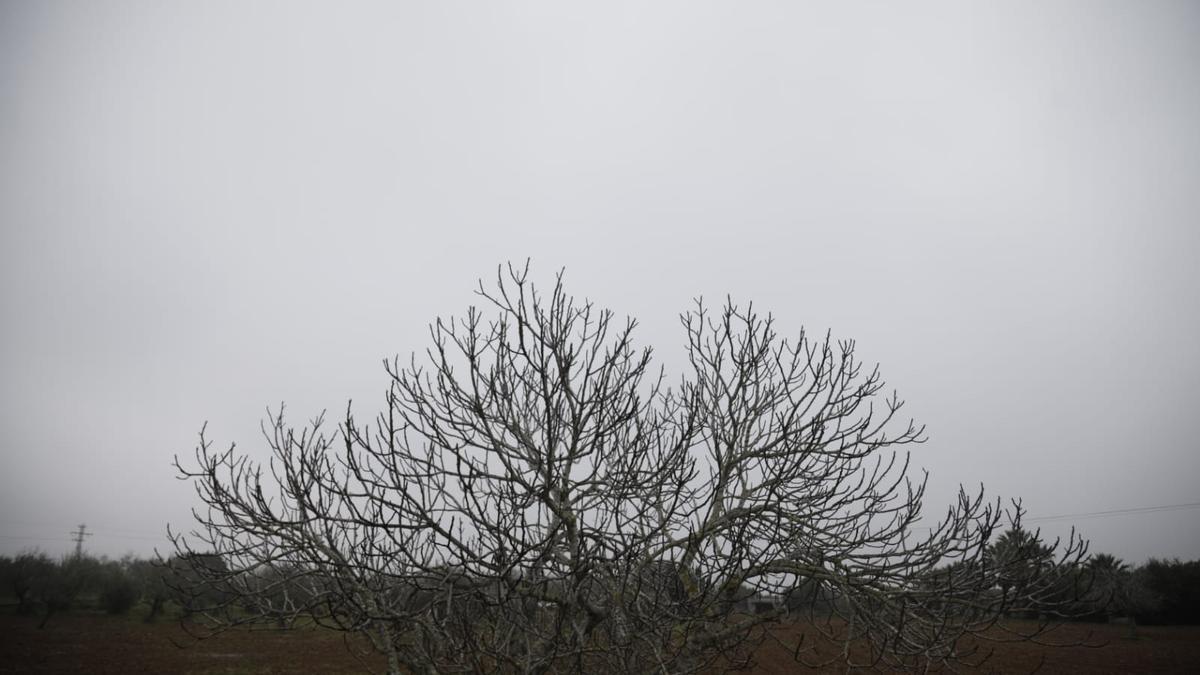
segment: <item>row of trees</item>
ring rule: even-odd
[[[198,596],[186,590],[193,580],[189,571],[192,565],[173,559],[167,561],[144,559],[128,556],[115,560],[76,554],[57,560],[41,552],[29,551],[10,557],[0,557],[0,597],[6,598],[18,615],[38,616],[43,628],[57,612],[71,608],[98,609],[111,614],[124,615],[141,606],[145,621],[155,621],[170,606],[187,614],[193,612],[200,602],[213,602],[213,596]]]
[[[186,578],[188,567],[177,560],[164,561],[126,557],[119,560],[74,556],[56,560],[35,550],[10,557],[0,556],[0,594],[18,615],[40,615],[44,619],[59,610],[71,608],[99,609],[111,614],[125,614],[140,606],[147,621],[156,620],[169,605],[187,614],[243,600],[240,611],[253,612],[260,608],[237,595],[221,593],[211,588],[201,598],[193,594],[195,579]],[[1200,562],[1153,559],[1133,567],[1111,555],[1100,552],[1059,578],[1057,587],[1047,590],[1045,608],[1056,608],[1072,620],[1101,622],[1124,618],[1148,625],[1200,625]],[[420,583],[398,591],[415,608],[444,615],[446,603],[461,605],[472,601],[466,590],[473,585],[463,574],[448,568]],[[264,570],[254,578],[268,598],[267,605],[304,604],[312,600],[314,586],[329,591],[336,587],[333,578],[319,582],[313,573],[306,584],[297,583],[298,571],[275,576]],[[793,615],[832,613],[835,598],[824,585],[809,579],[792,587],[784,596],[774,599]],[[646,588],[638,590],[661,603],[685,603],[687,595],[674,569],[665,568],[643,580]],[[988,560],[1003,566],[1019,541],[1048,553],[1052,547],[1039,541],[1035,533],[1010,529],[989,546]],[[1002,595],[1031,578],[1030,571],[1011,567],[995,591]],[[728,590],[728,601],[752,610],[755,591],[749,587]],[[275,612],[274,618],[283,625],[293,613]],[[220,569],[226,568],[218,559],[208,557],[207,565]]]
[[[999,576],[999,589],[1002,593],[1039,599],[1019,613],[1034,618],[1050,613],[1058,613],[1062,618],[1081,621],[1108,621],[1117,619],[1147,624],[1198,624],[1200,618],[1200,561],[1187,562],[1153,559],[1134,568],[1110,554],[1098,553],[1052,578],[1042,574],[1042,570],[1053,565],[1054,545],[1043,542],[1037,532],[1014,528],[1005,532],[988,547],[985,563],[1003,570]],[[964,575],[971,573],[968,566],[957,564],[944,568],[943,573]]]
[[[1086,569],[1092,586],[1085,599],[1086,603],[1078,614],[1086,620],[1096,620],[1127,617],[1141,624],[1162,625],[1175,624],[1200,625],[1200,560],[1188,561],[1151,559],[1140,566],[1132,567],[1112,555],[1098,554],[1091,558]]]

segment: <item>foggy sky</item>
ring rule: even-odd
[[[1024,500],[1032,517],[1200,502],[1196,417],[1200,379],[1200,10],[1191,2],[791,3],[255,3],[145,2],[0,3],[0,383],[0,552],[68,550],[67,531],[83,521],[95,532],[86,547],[97,554],[149,553],[171,523],[186,528],[195,499],[171,467],[173,455],[189,455],[205,420],[212,438],[263,457],[257,421],[282,400],[296,423],[327,409],[336,417],[351,398],[362,416],[379,410],[387,383],[380,360],[426,348],[428,321],[466,311],[476,282],[505,261],[531,258],[534,278],[547,283],[564,267],[569,291],[641,321],[640,339],[676,377],[684,341],[676,318],[697,296],[755,302],[791,334],[802,327],[858,340],[859,356],[880,368],[931,437],[912,457],[931,472],[928,505],[936,516],[961,484]],[[1139,563],[1150,556],[1200,558],[1200,528],[1195,509],[1075,520],[1096,549]],[[1050,536],[1067,532],[1070,520],[1042,523]]]

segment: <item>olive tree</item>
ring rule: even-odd
[[[1003,570],[987,562],[987,544],[996,527],[1019,525],[1020,512],[964,491],[937,522],[921,521],[926,475],[910,476],[906,446],[923,441],[923,428],[901,417],[902,400],[887,391],[878,369],[863,367],[850,340],[778,335],[773,317],[730,302],[714,311],[700,301],[681,317],[687,372],[671,380],[634,341],[636,324],[567,294],[560,275],[547,293],[534,286],[525,269],[508,267],[477,291],[480,306],[430,325],[431,344],[420,356],[384,362],[390,384],[381,413],[365,422],[350,407],[336,428],[319,417],[301,428],[288,425],[281,410],[269,414],[263,430],[273,458],[260,466],[232,447],[216,450],[203,431],[193,460],[176,464],[205,504],[193,533],[173,534],[178,562],[220,559],[221,565],[198,564],[187,572],[211,598],[206,614],[222,623],[300,617],[368,637],[394,672],[686,672],[743,666],[761,640],[797,623],[797,607],[809,607],[804,629],[846,646],[830,654],[794,644],[796,659],[913,668],[951,664],[968,657],[959,640],[988,630],[1023,598],[1000,590]],[[1072,537],[1036,574],[1054,576],[1082,556],[1084,546]],[[761,603],[750,613],[739,600],[748,593],[782,600],[799,589],[818,594],[822,602]]]

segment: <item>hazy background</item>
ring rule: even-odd
[[[931,471],[930,502],[936,514],[961,483],[1024,499],[1032,518],[1186,503],[1181,509],[1074,519],[1098,549],[1137,563],[1150,556],[1200,557],[1197,419],[1200,381],[1200,6],[1193,2],[837,3],[834,9],[780,2],[427,3],[147,2],[0,2],[0,325],[0,555],[35,547],[57,554],[70,548],[68,530],[87,522],[94,554],[147,553],[161,543],[166,521],[186,526],[194,499],[170,466],[173,454],[189,454],[205,419],[215,440],[262,453],[257,424],[267,406],[286,400],[295,422],[353,398],[362,415],[379,409],[386,383],[380,359],[425,348],[427,321],[466,310],[476,280],[505,260],[530,258],[539,281],[565,266],[569,290],[642,321],[640,337],[672,369],[683,352],[677,317],[697,295],[753,300],[791,333],[803,326],[858,340],[860,357],[878,363],[930,434],[913,459]],[[1042,521],[1049,534],[1066,532],[1070,520]]]

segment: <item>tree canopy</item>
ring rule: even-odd
[[[279,409],[263,426],[273,459],[264,467],[231,448],[216,450],[203,431],[193,462],[177,462],[205,505],[190,536],[173,535],[181,561],[199,561],[189,573],[209,594],[208,615],[227,622],[298,616],[369,635],[395,672],[690,672],[742,663],[771,629],[805,611],[815,630],[844,643],[863,641],[871,646],[865,663],[912,669],[955,663],[971,656],[954,648],[962,637],[984,631],[1084,555],[1077,538],[1053,550],[1011,546],[999,565],[988,544],[999,527],[1019,525],[1021,511],[964,491],[939,520],[922,519],[926,476],[910,477],[907,446],[923,441],[923,427],[899,415],[904,402],[855,354],[855,342],[801,333],[781,337],[772,316],[729,301],[715,311],[700,300],[681,316],[687,370],[674,380],[653,368],[652,353],[634,342],[636,323],[567,294],[560,274],[547,293],[528,280],[528,270],[509,266],[477,291],[481,305],[430,326],[431,344],[423,354],[385,362],[389,385],[382,413],[364,422],[350,406],[336,428],[321,418],[294,429]],[[823,656],[796,644],[798,660],[851,659],[851,651]],[[1010,580],[1015,568],[1030,576],[1020,588]],[[765,599],[748,612],[746,594]]]

